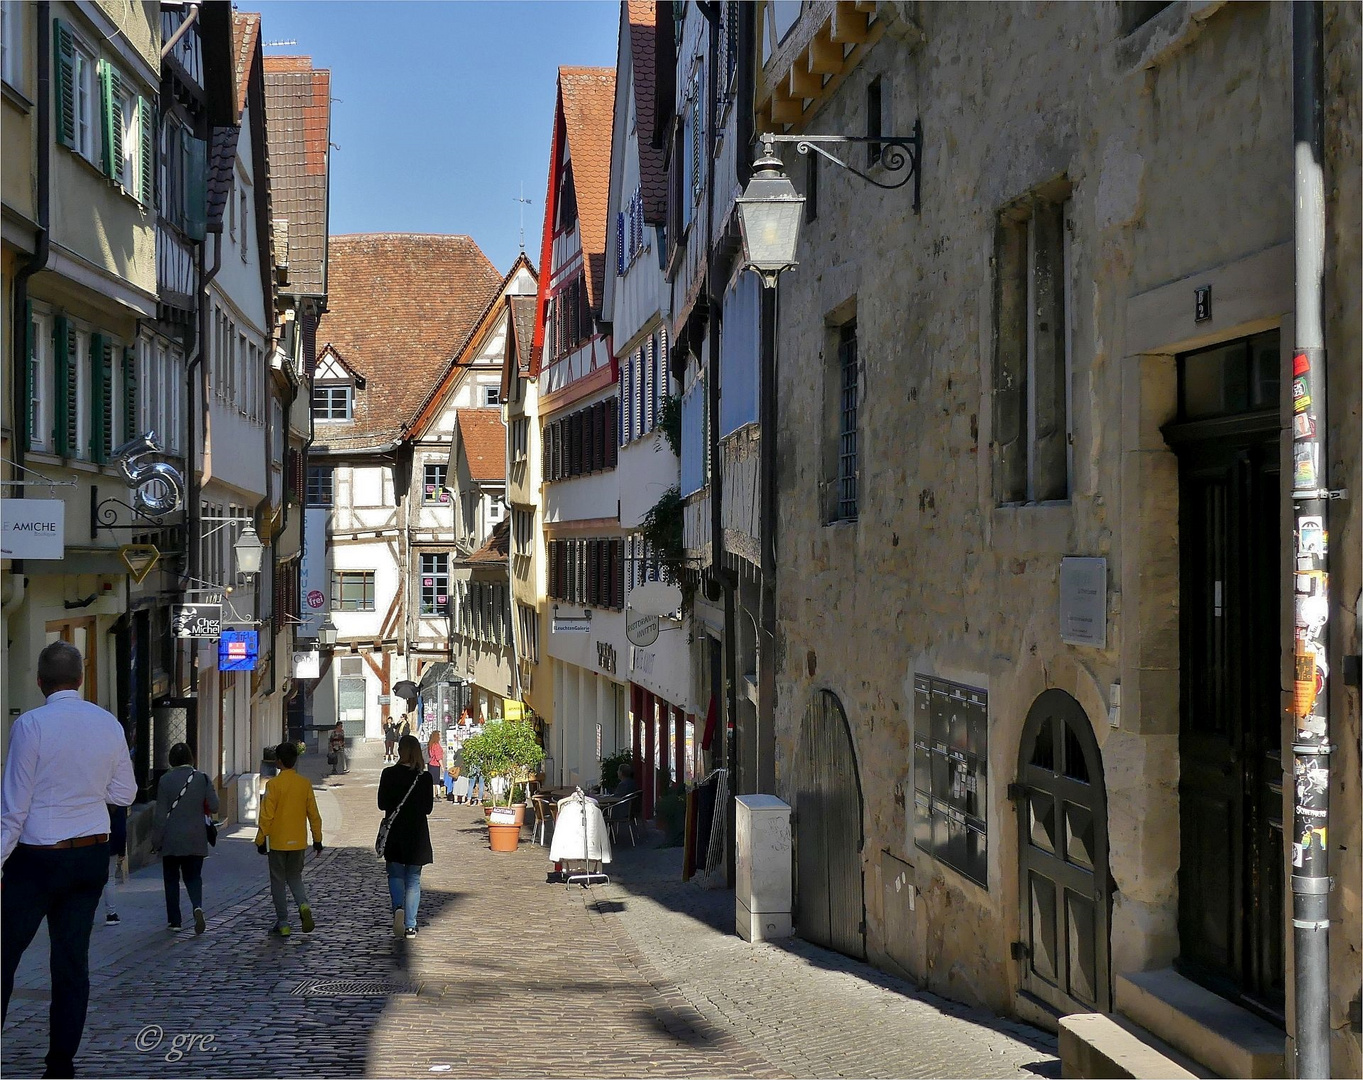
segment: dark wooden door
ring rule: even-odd
[[[803,720],[795,790],[796,923],[799,934],[810,941],[857,958],[865,958],[864,883],[862,867],[863,830],[862,825],[863,804],[857,767],[846,717],[838,698],[827,690],[816,691]]]
[[[1021,919],[1025,989],[1062,1013],[1110,1010],[1110,887],[1106,795],[1100,754],[1088,717],[1076,700],[1059,688],[1042,692],[1029,711],[1020,745],[1019,784],[1010,792],[1018,798]]]
[[[1180,792],[1181,857],[1179,920],[1182,970],[1203,984],[1281,1022],[1284,1006],[1282,773],[1280,719],[1280,592],[1279,419],[1276,410],[1175,425],[1165,432],[1180,461],[1180,621],[1181,643]]]

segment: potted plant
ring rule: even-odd
[[[500,789],[504,791],[502,806],[513,807],[513,798],[539,766],[544,753],[532,724],[524,720],[514,721],[499,720],[488,722],[481,731],[463,743],[463,757],[468,766],[477,770],[494,791]],[[508,823],[494,820],[492,812],[499,803],[495,795],[493,802],[486,810],[489,823],[489,837],[493,850],[512,851],[518,846],[520,828],[524,821],[524,802]],[[503,783],[493,784],[497,779]]]

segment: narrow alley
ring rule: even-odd
[[[118,888],[119,926],[97,925],[91,947],[92,998],[79,1067],[86,1076],[413,1076],[446,1072],[466,1076],[1059,1076],[1052,1036],[924,993],[875,969],[796,939],[750,946],[732,933],[733,893],[679,882],[681,848],[617,848],[610,886],[547,885],[547,849],[524,841],[515,854],[492,854],[475,808],[438,802],[431,821],[436,863],[424,873],[419,938],[409,942],[391,938],[383,867],[371,854],[381,743],[358,746],[348,776],[323,778],[324,759],[306,754],[302,766],[316,782],[328,848],[307,864],[306,877],[319,924],[313,935],[272,939],[266,872],[245,827],[224,836],[204,870],[208,931],[201,937],[166,932],[159,866],[146,867]],[[46,1048],[47,944],[39,939],[29,951],[18,978],[0,1064],[5,1075],[36,1075]]]

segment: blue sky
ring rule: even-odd
[[[333,71],[331,233],[394,231],[470,234],[497,268],[505,273],[519,252],[519,193],[524,183],[526,248],[538,263],[556,76],[558,66],[615,66],[619,8],[613,0],[431,0],[427,2],[284,0],[255,4],[241,0],[239,10],[260,10],[265,42],[293,39],[298,44],[265,48],[266,55],[310,55],[315,65]]]

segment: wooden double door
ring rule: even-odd
[[[1276,407],[1254,412],[1172,425],[1164,433],[1179,457],[1180,631],[1181,638],[1180,783],[1181,862],[1179,884],[1180,968],[1190,977],[1280,1023],[1284,1006],[1284,867],[1280,665],[1280,600],[1283,574],[1280,523],[1280,419]]]

